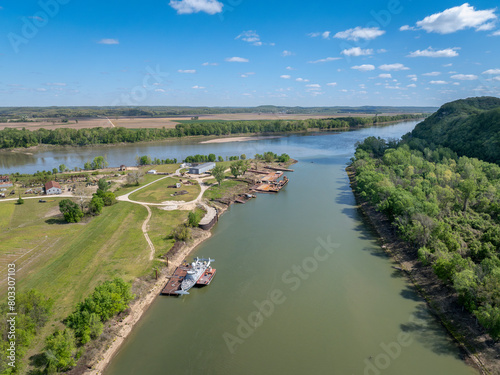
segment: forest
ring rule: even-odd
[[[423,118],[422,114],[403,114],[401,115],[365,117],[348,117],[325,119],[287,120],[232,121],[200,122],[193,122],[178,124],[175,129],[155,128],[132,129],[119,127],[113,128],[100,128],[78,129],[64,128],[52,130],[42,129],[34,130],[7,128],[0,130],[0,148],[25,148],[43,144],[50,145],[63,145],[78,146],[120,143],[124,142],[131,143],[145,141],[161,140],[170,138],[200,135],[206,136],[211,135],[225,135],[251,133],[275,133],[300,132],[315,129],[325,130],[332,129],[347,129],[362,126],[369,126],[384,122]]]

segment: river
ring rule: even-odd
[[[278,153],[285,152],[300,161],[289,174],[290,182],[278,195],[261,195],[244,205],[232,206],[213,229],[213,236],[199,247],[193,256],[215,257],[216,276],[211,286],[192,290],[190,295],[178,298],[158,296],[106,370],[105,375],[208,374],[220,375],[273,374],[440,375],[444,374],[465,375],[478,374],[460,359],[460,353],[441,326],[430,316],[425,304],[401,273],[392,268],[395,264],[380,248],[373,233],[360,216],[344,168],[353,154],[355,142],[371,135],[387,138],[397,138],[414,128],[415,121],[388,126],[361,129],[355,131],[307,136],[294,135],[281,138],[238,143],[210,144],[162,143],[96,148],[71,149],[67,155],[60,150],[41,151],[30,159],[9,165],[8,170],[50,169],[62,163],[73,166],[106,150],[110,165],[132,164],[135,154],[179,158],[192,154],[238,155],[244,153],[249,156],[269,150]]]

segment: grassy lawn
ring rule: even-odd
[[[152,215],[149,225],[148,233],[156,249],[156,256],[160,256],[167,253],[175,243],[174,239],[169,238],[172,229],[178,225],[185,222],[187,219],[189,212],[180,210],[170,211],[162,210],[156,207],[151,207]]]
[[[216,199],[229,198],[238,193],[243,192],[247,188],[248,184],[244,182],[232,180],[223,180],[219,188],[218,184],[206,190],[204,194],[204,198],[211,200]]]
[[[136,192],[130,195],[130,199],[136,201],[152,203],[160,203],[166,201],[185,201],[187,202],[196,199],[201,190],[199,185],[182,185],[182,187],[178,189],[174,188],[169,188],[166,186],[173,185],[179,181],[180,177],[172,178],[174,177],[169,177]],[[181,190],[186,190],[189,194],[174,196],[170,195]]]
[[[158,172],[174,173],[180,166],[180,164],[165,164],[161,165],[155,165],[148,169],[154,169]]]
[[[57,202],[39,203],[35,200],[28,200],[24,205],[16,206],[7,202],[0,204],[0,215],[3,223],[8,222],[0,234],[0,255],[15,254],[7,259],[17,259],[17,285],[19,292],[33,288],[39,290],[56,301],[54,308],[54,321],[63,318],[101,282],[119,276],[129,281],[148,272],[150,267],[149,249],[141,230],[141,224],[147,215],[147,210],[139,205],[123,202],[104,209],[102,215],[91,219],[88,223],[68,224],[61,224],[61,220],[51,215],[58,213]],[[0,293],[5,294],[4,287]]]
[[[144,175],[141,179],[140,184],[138,185],[124,185],[121,187],[115,190],[115,194],[118,196],[127,194],[136,189],[158,179],[164,177],[160,175]]]

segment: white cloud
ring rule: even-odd
[[[481,74],[487,74],[496,75],[500,74],[500,69],[490,69],[485,71]]]
[[[314,63],[312,64],[328,62],[339,60],[343,58],[340,57],[328,57],[326,58],[313,61],[309,61],[308,63]]]
[[[459,55],[456,51],[456,50],[460,48],[454,47],[456,48],[449,48],[441,50],[434,50],[433,48],[429,47],[427,49],[423,50],[419,50],[411,52],[407,57],[430,57],[434,58],[445,57],[455,57]]]
[[[247,77],[255,74],[255,72],[246,72],[248,73],[244,73],[240,75],[240,77],[244,78],[248,78]]]
[[[343,49],[345,50],[341,51],[341,54],[348,56],[355,56],[372,55],[373,53],[373,49],[362,49],[359,47],[355,47],[348,49]]]
[[[451,76],[452,79],[461,80],[474,80],[478,79],[478,77],[477,75],[469,74],[458,74]]]
[[[492,36],[500,36],[500,30],[498,30],[496,31],[489,35]]]
[[[435,72],[431,72],[422,74],[424,76],[438,76],[442,73],[441,72],[433,71]]]
[[[224,4],[216,0],[172,0],[168,3],[172,8],[176,10],[178,14],[189,14],[201,12],[204,12],[208,14],[213,15],[217,13],[221,13],[223,8]]]
[[[431,33],[447,34],[466,29],[471,28],[478,30],[484,30],[489,29],[491,21],[496,19],[497,17],[494,13],[496,9],[479,10],[475,10],[475,8],[467,3],[465,3],[460,6],[450,8],[440,13],[436,13],[426,17],[422,20],[417,22],[416,24],[419,28]]]
[[[226,58],[225,61],[230,62],[246,63],[250,61],[249,60],[245,58],[239,57],[229,57],[231,58]]]
[[[381,30],[377,27],[367,28],[363,28],[358,26],[358,27],[346,30],[341,32],[337,32],[334,36],[336,38],[357,41],[360,39],[370,40],[382,35],[385,34],[385,30]]]
[[[66,83],[56,82],[54,83],[47,83],[44,85],[51,86],[64,86],[68,85]]]
[[[37,88],[36,91],[42,92],[46,92],[48,90],[44,88]]]
[[[332,83],[327,83],[327,86],[333,87],[337,85],[337,83],[335,82],[330,82]]]
[[[384,64],[379,66],[379,69],[386,71],[394,71],[409,70],[409,68],[400,63],[395,63],[393,64]]]
[[[196,70],[190,69],[186,70],[178,70],[179,73],[191,74],[195,74],[196,72]]]
[[[378,78],[387,79],[391,79],[392,77],[393,76],[389,73],[384,73],[386,74],[379,74]]]
[[[286,50],[285,49],[282,53],[282,56],[285,57],[291,56],[295,54],[294,53],[290,51]]]
[[[433,81],[435,80],[431,81],[428,83],[436,85],[440,85],[449,84],[445,81],[441,80]]]
[[[160,88],[153,90],[156,92],[165,92],[165,90]]]
[[[353,69],[364,72],[371,71],[375,69],[375,66],[370,64],[362,64],[364,65],[354,66],[350,68]]]
[[[388,51],[385,49],[379,49],[378,48],[377,53],[385,53]]]
[[[324,39],[329,39],[331,32],[329,31],[326,31],[322,32],[315,32],[307,34],[308,36],[313,38],[317,37],[321,37],[320,36]]]
[[[286,70],[295,70],[293,67],[289,66],[288,67],[287,65]]]
[[[98,43],[99,44],[114,45],[119,44],[119,40],[118,39],[114,39],[106,38],[105,39],[101,39]]]
[[[493,78],[493,80],[500,81],[500,76],[497,76]]]
[[[214,63],[206,62],[201,65],[203,66],[215,66],[219,65],[218,63]]]
[[[252,44],[256,46],[261,46],[262,44],[260,37],[254,30],[249,30],[243,32],[234,39],[240,39],[244,41]]]
[[[299,78],[297,78],[296,81],[299,82],[309,82],[309,79]]]
[[[399,30],[402,31],[415,30],[415,28],[413,27],[408,26],[410,25],[404,25],[400,27]]]
[[[454,64],[450,63],[447,63],[449,64],[444,64],[441,66],[446,67],[450,67]]]
[[[280,78],[286,79],[290,79],[292,77],[289,75],[281,75]]]
[[[307,85],[306,86],[306,87],[311,88],[315,88],[317,89],[322,87],[318,84],[309,84]]]
[[[406,86],[409,88],[414,88],[418,86],[415,84],[410,84]]]
[[[205,89],[205,87],[196,85],[191,88],[195,89]]]

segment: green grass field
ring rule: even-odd
[[[152,215],[149,225],[148,233],[155,247],[157,257],[166,254],[171,249],[175,242],[175,239],[170,238],[170,234],[173,228],[186,221],[189,213],[189,211],[184,211],[180,210],[170,211],[162,210],[156,207],[151,207]]]
[[[160,203],[166,201],[183,201],[188,202],[195,199],[199,194],[201,190],[200,186],[198,184],[194,185],[184,185],[180,188],[169,188],[166,186],[173,185],[179,181],[179,177],[173,178],[174,177],[169,177],[136,192],[130,195],[130,199],[136,201],[152,203]],[[170,195],[181,190],[186,190],[189,194],[174,196]]]
[[[213,186],[206,190],[203,197],[210,200],[217,199],[229,198],[236,194],[241,193],[246,190],[248,184],[244,182],[232,180],[223,180],[219,188],[218,184]]]
[[[120,195],[124,195],[133,191],[138,188],[163,177],[164,176],[158,175],[149,175],[145,174],[141,179],[139,185],[124,185],[115,190],[115,195],[120,196]]]

